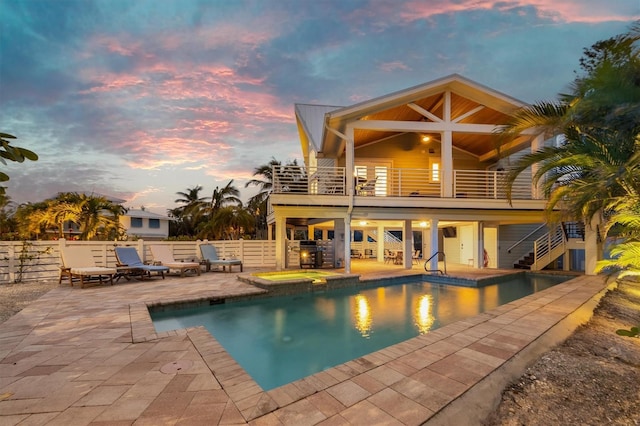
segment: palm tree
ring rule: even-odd
[[[250,233],[255,223],[253,216],[246,210],[238,206],[227,206],[217,210],[211,221],[208,222],[206,231],[216,239],[230,239],[232,240],[239,239],[242,235]]]
[[[256,167],[254,170],[253,176],[262,176],[264,179],[252,179],[245,183],[245,188],[251,186],[255,186],[259,187],[259,193],[250,198],[255,200],[259,204],[266,200],[272,189],[273,185],[273,170],[274,166],[281,166],[281,162],[272,157],[272,159],[266,164]]]
[[[182,197],[174,201],[183,205],[168,211],[170,216],[175,218],[177,222],[177,233],[179,234],[191,236],[195,235],[196,228],[204,213],[204,208],[208,202],[208,197],[200,197],[200,192],[204,187],[197,185],[191,188],[187,188],[186,192],[177,192],[176,194]]]
[[[86,241],[94,238],[98,235],[106,239],[112,239],[119,235],[120,229],[119,216],[125,213],[124,207],[110,202],[106,197],[81,194],[73,194],[77,197],[76,202],[79,209],[78,219],[74,220],[78,225],[81,233],[79,238]]]
[[[253,215],[257,228],[257,232],[265,233],[266,228],[267,206],[267,200],[273,188],[273,183],[274,179],[273,172],[274,167],[278,167],[283,166],[281,162],[273,157],[268,163],[255,168],[252,176],[262,176],[264,179],[251,179],[245,184],[245,188],[251,186],[255,186],[259,187],[259,192],[248,200],[248,204]],[[297,160],[294,160],[286,162],[285,167],[290,168],[292,172],[300,179],[304,179],[305,175],[302,167],[297,164]]]
[[[570,218],[588,221],[596,214],[605,213],[612,201],[634,194],[639,182],[637,146],[640,127],[640,65],[637,52],[633,47],[640,38],[640,32],[637,27],[628,34],[616,37],[603,44],[597,44],[585,52],[586,58],[600,58],[599,62],[588,61],[583,65],[586,75],[575,80],[569,94],[561,95],[558,102],[540,102],[515,113],[511,122],[502,128],[499,136],[508,140],[528,129],[534,128],[548,136],[559,133],[563,133],[564,141],[560,146],[543,148],[516,161],[509,171],[507,192],[511,196],[511,186],[519,174],[533,165],[540,166],[533,178],[536,184],[541,183],[549,199],[548,214],[557,206],[562,206]]]
[[[224,188],[220,189],[216,186],[212,194],[210,206],[211,213],[231,203],[241,206],[242,202],[239,197],[241,192],[233,185],[233,180],[230,180]]]

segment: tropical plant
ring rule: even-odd
[[[183,205],[168,211],[169,216],[174,218],[171,235],[181,235],[194,236],[196,233],[196,229],[205,212],[205,208],[210,198],[200,196],[203,186],[197,185],[191,188],[187,188],[186,192],[176,192],[181,198],[176,198],[175,202]]]
[[[266,234],[267,200],[273,188],[273,179],[274,181],[273,171],[274,167],[282,166],[282,162],[273,158],[268,163],[257,167],[254,170],[253,176],[261,176],[263,179],[251,179],[245,184],[245,188],[251,186],[255,186],[259,188],[259,192],[248,200],[249,210],[253,216],[257,227],[256,231],[262,234]],[[304,169],[299,165],[295,159],[291,161],[287,161],[284,167],[290,168],[291,173],[296,173],[300,179],[304,179]]]
[[[236,205],[241,206],[242,202],[239,197],[240,197],[240,192],[237,187],[233,186],[233,180],[230,180],[221,190],[217,185],[212,194],[210,205],[210,211],[213,212],[232,203]]]
[[[21,163],[27,159],[33,161],[37,161],[38,157],[35,153],[27,149],[15,146],[11,146],[9,139],[16,139],[16,137],[7,133],[0,132],[0,162],[5,165],[7,164],[7,160],[9,161]],[[0,182],[5,182],[9,180],[9,176],[5,173],[0,171]],[[5,194],[6,187],[0,186],[0,194]]]
[[[35,204],[27,204],[19,206],[16,212],[16,217],[21,235],[29,237],[35,234],[36,238],[50,230],[56,229],[56,233],[59,238],[64,237],[64,230],[65,224],[71,222],[76,224],[80,231],[79,238],[84,240],[97,239],[109,240],[119,237],[122,231],[119,221],[119,216],[125,213],[125,209],[120,205],[113,203],[103,196],[90,195],[75,193],[60,193],[54,198]]]
[[[32,243],[23,239],[20,251],[19,251],[17,258],[17,273],[13,282],[18,283],[22,282],[25,272],[31,267],[34,260],[39,260],[42,255],[51,253],[53,248],[54,247],[47,247],[43,249],[34,249]]]
[[[246,210],[239,206],[227,206],[217,210],[212,219],[206,224],[215,239],[222,239],[237,240],[242,236],[251,232],[255,222],[253,216]]]
[[[511,186],[519,174],[533,165],[539,166],[533,177],[534,183],[541,183],[548,198],[547,212],[552,213],[556,207],[562,207],[567,219],[589,221],[594,215],[608,212],[611,204],[622,197],[637,196],[639,178],[638,133],[640,129],[640,64],[635,44],[640,38],[638,27],[634,26],[630,32],[593,46],[584,52],[586,59],[581,63],[585,74],[574,81],[569,94],[561,95],[557,102],[540,102],[516,112],[511,122],[502,128],[500,134],[502,138],[509,140],[529,129],[535,129],[546,136],[562,133],[564,141],[557,146],[547,146],[516,161],[509,170],[507,191],[511,197]]]

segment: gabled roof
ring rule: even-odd
[[[326,114],[333,111],[343,108],[338,106],[315,105],[309,104],[295,104],[295,113],[304,159],[308,157],[309,143],[318,152],[322,141],[322,136],[324,128],[324,119]]]
[[[142,218],[147,218],[167,220],[172,220],[167,216],[158,214],[151,212],[147,210],[135,209],[128,209],[126,214],[123,216]]]
[[[114,204],[122,204],[126,202],[126,200],[115,197],[102,194],[96,192],[80,191],[61,191],[56,194],[56,196],[66,193],[72,193],[81,194],[90,197],[104,198],[108,201]],[[50,198],[55,198],[54,196]]]
[[[344,140],[338,135],[345,134],[347,124],[361,120],[376,120],[382,122],[424,122],[432,124],[433,132],[437,134],[438,120],[445,120],[445,94],[450,93],[450,119],[460,124],[474,124],[494,126],[504,124],[510,119],[510,113],[528,104],[457,74],[453,74],[436,80],[346,107],[320,107],[306,104],[304,108],[295,107],[299,123],[307,124],[306,131],[317,149],[325,155],[332,157],[340,156],[344,148]],[[458,132],[454,134],[453,142],[454,146],[478,157],[485,155],[496,146],[490,134]],[[354,132],[354,143],[356,148],[403,133],[403,131],[391,129],[364,129],[356,128]],[[324,115],[322,123],[318,117],[323,111]],[[328,127],[336,132],[328,131]]]

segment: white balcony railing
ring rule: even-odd
[[[357,196],[397,197],[442,197],[443,191],[441,171],[426,169],[400,168],[388,168],[376,171],[377,175],[370,179],[354,177],[354,191]],[[307,169],[302,166],[275,166],[273,170],[273,194],[292,193],[319,195],[346,195],[346,171],[344,167],[319,167]],[[453,198],[507,199],[506,183],[507,172],[503,171],[469,170],[454,170],[453,189]],[[524,172],[513,182],[511,195],[513,199],[533,199],[531,180],[531,174]]]
[[[454,170],[454,197],[460,198],[507,199],[506,178],[508,172],[504,171],[462,170]],[[534,198],[532,195],[531,172],[522,172],[512,184],[511,195],[511,199],[530,199]]]

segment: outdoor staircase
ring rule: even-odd
[[[580,238],[584,239],[584,227],[571,223],[563,223],[550,232],[540,237],[534,241],[533,251],[519,259],[518,263],[514,264],[514,269],[523,269],[535,271],[541,270],[557,259],[565,253],[568,238]]]
[[[519,259],[517,263],[513,265],[514,269],[516,269],[531,270],[531,266],[533,265],[535,257],[535,253],[534,252],[530,252],[530,253],[526,255]]]

